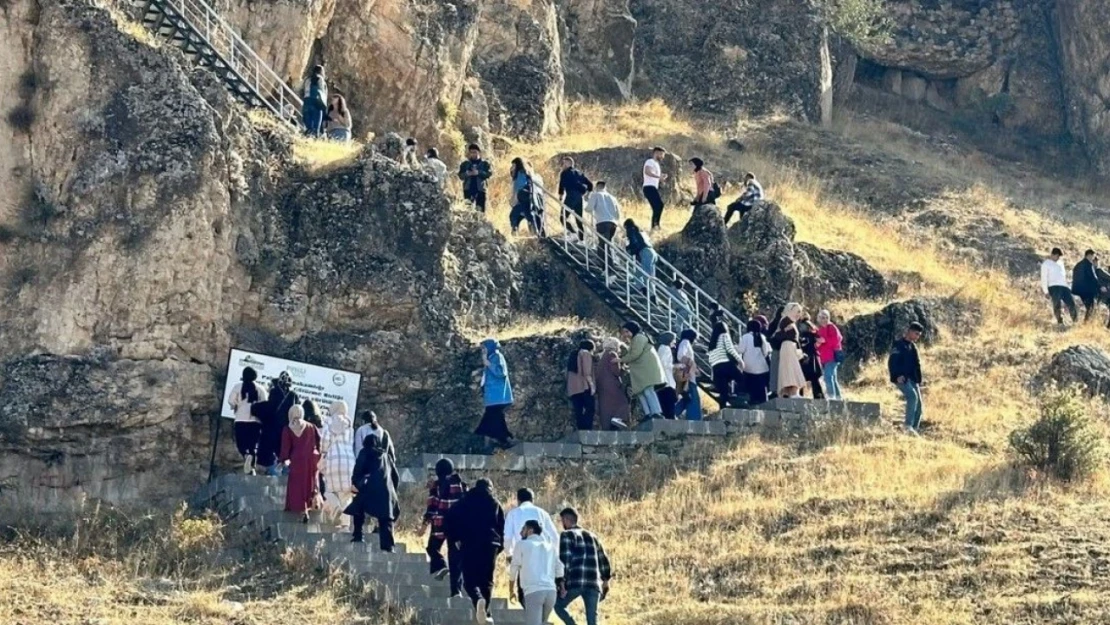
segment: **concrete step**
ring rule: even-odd
[[[443,610],[463,610],[472,611],[472,604],[469,597],[430,597],[411,596],[407,597],[400,597],[399,601],[423,611],[432,610],[438,611]],[[498,611],[511,612],[506,598],[494,598],[491,602],[491,610]],[[518,607],[515,611],[523,613]]]
[[[576,432],[579,443],[584,446],[644,446],[654,442],[654,433],[634,430],[624,431],[611,431],[587,430]]]
[[[725,436],[729,432],[726,423],[720,420],[704,421],[690,421],[678,419],[654,419],[643,423],[638,426],[637,431],[651,432],[656,435],[679,436]]]
[[[474,612],[468,600],[467,607],[463,608],[451,608],[432,610],[424,613],[423,620],[427,625],[455,625],[459,623],[474,623]],[[495,609],[491,611],[495,625],[523,625],[525,621],[524,611],[516,607],[516,609],[504,610]]]
[[[416,589],[422,588],[427,590],[422,592],[428,596],[448,596],[450,589],[449,580],[446,576],[443,580],[438,580],[429,573],[428,565],[416,573],[382,573],[370,571],[358,572],[361,578],[385,586],[401,586]]]
[[[580,459],[582,456],[582,447],[580,443],[552,442],[548,442],[536,443],[526,442],[514,447],[512,451],[519,453],[526,457],[538,457],[572,459]]]
[[[521,472],[525,470],[524,457],[510,450],[510,453],[491,455],[469,454],[423,454],[422,458],[424,466],[428,469],[434,469],[436,463],[443,457],[451,460],[456,470],[473,471],[502,471]]]

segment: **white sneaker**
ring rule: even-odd
[[[610,423],[620,429],[624,430],[628,429],[628,425],[622,420],[618,418],[612,418]]]
[[[486,602],[484,598],[479,598],[476,605],[475,612],[475,623],[483,624],[487,622],[486,607]]]
[[[253,472],[253,457],[250,455],[245,455],[244,458],[243,473],[250,476]]]
[[[916,437],[920,436],[920,433],[915,429],[909,426],[904,426],[904,430],[906,434]]]

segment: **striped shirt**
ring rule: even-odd
[[[715,346],[708,352],[708,360],[711,366],[732,361],[738,363],[742,361],[741,356],[732,342],[729,334],[725,333],[720,335]]]

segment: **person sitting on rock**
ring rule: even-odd
[[[447,177],[447,167],[445,163],[438,158],[438,150],[435,148],[429,148],[425,155],[425,169],[434,176],[440,189],[445,188]]]
[[[740,197],[728,206],[726,212],[723,223],[727,226],[734,213],[739,213],[741,220],[753,208],[755,203],[763,199],[763,190],[761,185],[756,179],[753,173],[749,172],[744,175],[745,188]]]
[[[461,163],[457,174],[463,185],[463,196],[465,201],[472,203],[476,210],[484,213],[486,209],[486,196],[487,182],[492,175],[492,168],[489,162],[482,159],[481,148],[476,144],[469,144],[468,149],[468,158]]]
[[[695,157],[688,161],[692,164],[696,188],[695,196],[692,202],[692,206],[698,206],[708,204],[714,204],[719,194],[719,188],[714,181],[713,174],[704,167],[704,161],[700,158]]]
[[[351,114],[345,99],[342,95],[336,93],[331,95],[330,105],[329,105],[326,116],[327,124],[327,135],[329,139],[342,142],[349,142],[352,137],[352,121]]]

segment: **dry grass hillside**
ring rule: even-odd
[[[808,624],[896,625],[1110,623],[1110,474],[1104,466],[1080,484],[1060,485],[1014,464],[1007,452],[1008,433],[1036,417],[1038,397],[1029,382],[1051,353],[1080,342],[1110,348],[1110,332],[1099,324],[1059,332],[1035,283],[1035,264],[1025,272],[961,252],[953,238],[861,200],[867,189],[844,192],[843,179],[822,174],[846,163],[809,167],[775,140],[775,120],[746,121],[741,128],[756,138],[743,153],[728,151],[725,139],[738,130],[680,118],[655,102],[627,108],[575,107],[567,133],[542,143],[513,145],[513,153],[540,164],[559,152],[663,143],[683,156],[703,155],[712,170],[757,170],[768,192],[796,222],[800,240],[857,253],[886,275],[903,278],[899,296],[942,296],[981,313],[978,325],[943,329],[943,340],[925,351],[925,435],[911,439],[892,427],[900,404],[880,362],[869,365],[848,391],[852,397],[883,402],[885,426],[862,430],[833,428],[812,441],[747,440],[684,466],[650,461],[613,481],[578,472],[554,473],[535,486],[548,508],[573,503],[604,539],[620,576],[602,610],[606,624],[671,625]],[[142,557],[139,547],[89,542],[78,532],[26,534],[0,549],[0,578],[9,590],[0,597],[0,623],[270,623],[275,614],[302,622],[381,622],[383,618],[336,575],[298,569],[289,557],[211,536],[219,524],[196,529],[201,547],[194,547],[168,519],[149,529],[188,546],[159,546],[158,554],[188,552],[188,557]],[[1110,252],[1106,222],[1058,212],[1067,186],[1046,177],[1015,182],[1014,173],[972,153],[940,159],[893,125],[862,118],[843,120],[836,133],[823,135],[830,160],[838,140],[890,155],[935,184],[910,186],[919,204],[963,211],[959,218],[991,217],[995,235],[1077,250],[1088,246]],[[490,219],[508,233],[506,163],[490,196]],[[880,308],[881,301],[842,301],[829,306],[841,318]],[[685,211],[667,209],[663,229],[672,234],[685,223]],[[346,158],[347,152],[304,146],[300,152],[310,162],[313,154]],[[1094,401],[1085,406],[1105,434],[1106,407]],[[509,334],[575,321],[529,321]],[[647,207],[625,198],[631,217],[647,221]],[[497,480],[506,496],[516,485]],[[145,590],[165,582],[172,591]],[[556,172],[540,170],[552,182]]]

